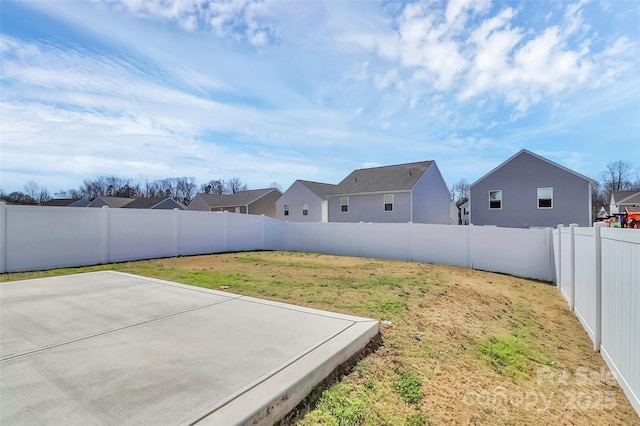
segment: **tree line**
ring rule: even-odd
[[[112,196],[132,198],[151,198],[170,197],[184,204],[188,205],[198,192],[212,194],[230,194],[248,189],[247,185],[238,177],[227,179],[213,179],[199,185],[194,177],[177,177],[141,182],[130,179],[113,176],[105,176],[94,179],[87,179],[76,189],[59,190],[51,196],[48,190],[32,180],[24,185],[24,191],[16,191],[6,194],[0,189],[0,199],[15,204],[37,204],[44,203],[54,198],[85,198],[92,200],[101,196]],[[612,192],[631,190],[640,190],[640,173],[634,168],[632,163],[619,160],[608,163],[605,170],[600,173],[600,181],[594,185],[592,193],[592,206],[598,211],[601,207],[608,206]],[[464,178],[450,186],[451,194],[458,207],[468,200],[470,184]],[[278,183],[273,182],[270,187],[282,190]]]
[[[634,168],[632,163],[619,160],[608,163],[605,170],[599,174],[600,181],[595,184],[592,189],[592,205],[597,213],[603,206],[608,208],[611,198],[612,192],[640,190],[640,172]],[[451,194],[457,205],[459,207],[469,199],[470,184],[464,178],[450,186]]]
[[[249,189],[247,185],[238,177],[234,177],[227,180],[221,179],[213,179],[199,185],[194,177],[177,177],[141,182],[115,176],[103,176],[93,179],[85,179],[78,188],[57,191],[52,196],[48,190],[32,180],[23,186],[24,191],[16,191],[6,194],[0,189],[0,199],[15,204],[42,204],[54,198],[86,198],[91,201],[102,196],[110,196],[132,198],[157,198],[170,197],[179,202],[188,205],[198,192],[212,194],[231,194]],[[270,186],[279,189],[281,188],[275,181]]]

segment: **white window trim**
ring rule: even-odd
[[[502,190],[489,190],[488,196],[489,210],[502,210],[503,207]],[[491,205],[491,193],[494,192],[500,192],[500,207],[498,208],[492,208]]]
[[[538,209],[553,209],[553,187],[541,187],[537,189],[536,205]],[[540,206],[540,202],[541,198],[539,192],[541,190],[551,190],[551,206],[549,207],[542,207]]]
[[[343,213],[348,213],[349,211],[349,197],[340,197],[340,212]],[[346,211],[342,208],[345,204],[347,208]],[[343,204],[343,200],[347,202],[345,202]]]
[[[394,212],[395,208],[395,199],[394,194],[384,194],[383,197],[383,211],[386,213]],[[389,196],[391,197],[391,199],[390,203],[387,203],[385,199],[385,198]],[[391,204],[391,210],[386,210],[386,204]]]
[[[286,203],[284,206],[284,216],[289,216],[289,207]]]
[[[304,203],[302,207],[302,215],[304,216],[308,216],[309,211],[309,207],[308,203]]]

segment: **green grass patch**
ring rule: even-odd
[[[380,301],[377,305],[377,311],[381,314],[390,317],[395,317],[399,316],[405,312],[408,308],[407,303],[402,300],[390,299],[386,299]]]
[[[406,418],[405,426],[429,426],[430,424],[428,417],[421,413],[416,413]]]
[[[399,380],[394,387],[395,391],[409,404],[417,404],[422,401],[423,397],[421,377],[405,369],[399,369],[398,372],[399,376]]]
[[[305,417],[303,421],[298,424],[303,425],[355,426],[364,424],[368,416],[368,412],[372,402],[368,394],[358,388],[354,388],[344,383],[340,383],[323,392],[314,411]]]
[[[486,341],[480,342],[479,347],[480,351],[485,359],[493,366],[495,370],[514,378],[527,378],[531,369],[530,361],[527,356],[528,348],[523,338],[512,335],[497,337],[492,336]]]

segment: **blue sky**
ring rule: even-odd
[[[448,185],[465,177],[470,184],[523,147],[596,180],[609,161],[627,160],[640,169],[640,1],[541,1],[505,2],[473,1],[426,2],[306,1],[224,1],[184,0],[11,2],[1,1],[0,185],[5,192],[20,190],[31,179],[53,192],[79,186],[84,178],[113,175],[141,180],[193,175],[200,183],[217,178],[239,177],[252,188],[266,187],[275,180],[285,189],[297,178],[336,184],[355,168],[435,159]]]

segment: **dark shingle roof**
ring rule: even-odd
[[[140,198],[136,199],[125,205],[121,208],[150,209],[160,203],[166,200],[171,200],[176,204],[175,208],[183,209],[184,208],[180,203],[176,202],[169,197],[163,197],[159,198]]]
[[[297,180],[312,192],[320,197],[324,197],[328,195],[334,194],[337,190],[337,185],[301,180]]]
[[[135,199],[122,197],[102,196],[93,201],[92,204],[96,202],[98,199],[102,200],[105,204],[112,208],[120,208],[134,200]]]
[[[434,161],[424,161],[388,166],[360,169],[354,171],[338,184],[336,189],[332,194],[352,194],[385,191],[394,191],[411,190]]]
[[[82,199],[80,198],[71,198],[69,199],[52,199],[46,202],[39,204],[42,206],[68,206]]]
[[[634,190],[636,191],[622,191],[612,192],[612,196],[614,203],[618,203],[622,202],[627,203],[635,203],[640,202],[640,191]]]
[[[271,188],[241,191],[229,195],[215,194],[209,194],[203,193],[197,194],[211,207],[229,207],[234,206],[247,205],[267,194],[272,191],[277,191],[277,189]]]

